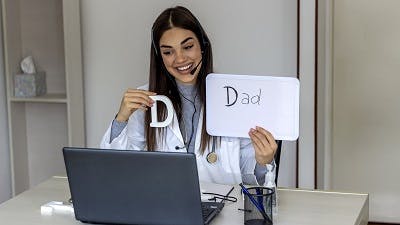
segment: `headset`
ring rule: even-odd
[[[205,32],[199,21],[193,16],[189,16],[193,18],[196,25],[196,30],[199,32],[200,36],[200,41],[199,39],[201,49],[201,53],[202,57],[200,61],[191,71],[191,75],[194,75],[195,72],[198,68],[202,61],[204,56],[205,56],[209,46],[211,44],[207,41]],[[188,143],[184,143],[184,146],[176,146],[175,149],[177,150],[185,148],[188,148],[188,144],[191,143],[193,135],[194,135],[194,127],[193,122],[194,116],[197,110],[194,102],[197,96],[197,92],[194,101],[192,101],[188,99],[178,91],[181,96],[188,101],[191,102],[194,108],[194,112],[192,116],[192,128]],[[152,48],[154,49],[155,55],[161,59],[161,55],[156,44],[154,36],[154,25],[151,30],[151,36]],[[173,80],[171,75],[170,75],[167,70],[167,75],[170,80]],[[163,64],[161,69],[166,70]]]

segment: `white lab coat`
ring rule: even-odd
[[[227,184],[237,184],[243,182],[249,184],[258,184],[254,174],[256,163],[253,146],[249,145],[241,149],[240,138],[225,137],[221,137],[220,147],[214,149],[218,156],[217,162],[212,164],[208,163],[206,159],[207,154],[213,150],[206,148],[205,152],[201,154],[200,150],[201,132],[203,117],[202,109],[196,133],[195,152],[199,177],[199,181]],[[110,139],[112,122],[104,135],[100,145],[101,148],[109,149],[132,150],[146,150],[146,142],[144,134],[144,121],[145,113],[141,110],[136,110],[131,116],[127,125],[117,137],[110,143]],[[175,111],[172,123],[167,127],[163,141],[157,143],[158,148],[157,151],[188,152],[184,147],[184,143]],[[240,157],[242,157],[242,164],[240,167]],[[176,146],[184,148],[176,150]]]

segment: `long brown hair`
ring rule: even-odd
[[[210,145],[211,136],[206,133],[206,126],[205,83],[207,74],[213,72],[212,49],[209,39],[196,17],[186,8],[178,5],[177,7],[169,8],[165,10],[158,16],[153,25],[152,30],[152,39],[150,55],[149,90],[155,92],[160,95],[164,95],[170,98],[173,104],[179,120],[182,120],[181,101],[175,80],[167,71],[163,63],[159,47],[159,41],[164,32],[172,28],[180,28],[192,31],[196,36],[200,43],[202,54],[202,64],[197,78],[196,85],[201,102],[204,107],[203,114],[203,124],[201,134],[201,143],[200,148],[203,153],[208,144]],[[151,119],[151,112],[148,110],[145,117],[145,128],[148,151],[154,151],[157,146],[157,137],[162,137],[162,146],[165,146],[165,131],[166,127],[162,128],[154,128],[149,126]],[[166,108],[161,103],[158,107],[158,117],[161,122],[166,116]]]

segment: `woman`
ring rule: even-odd
[[[212,51],[209,39],[198,21],[189,10],[180,6],[168,8],[159,15],[152,27],[152,45],[151,50],[149,84],[138,89],[128,89],[123,96],[118,114],[113,121],[104,136],[101,143],[101,148],[160,151],[192,152],[196,154],[199,177],[201,181],[231,184],[243,182],[249,184],[263,184],[266,171],[265,165],[272,162],[277,145],[271,133],[260,127],[251,128],[249,132],[249,138],[213,137],[207,134],[205,127],[205,82],[207,74],[213,72]],[[149,97],[157,94],[169,97],[173,103],[175,109],[173,122],[165,128],[153,128],[149,126],[151,119],[151,114],[149,109],[155,102]],[[166,109],[161,104],[158,108],[158,118],[166,118]]]

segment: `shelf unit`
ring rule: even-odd
[[[18,97],[10,97],[10,101],[13,102],[25,102],[52,103],[67,103],[67,101],[66,94],[60,93],[62,94],[57,93],[57,94],[50,93],[52,94],[47,94],[40,96],[26,98]]]
[[[80,22],[80,0],[1,0],[4,43],[5,73],[6,77],[11,166],[13,195],[18,194],[43,181],[54,175],[65,174],[65,169],[62,154],[62,146],[85,146],[85,139],[82,64]],[[33,56],[37,70],[46,72],[47,95],[28,98],[14,97],[14,75],[20,72],[20,61],[29,54]]]

